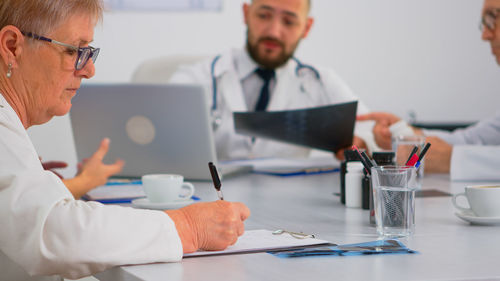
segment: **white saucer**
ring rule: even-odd
[[[479,217],[471,213],[467,213],[467,214],[460,212],[456,211],[455,215],[463,220],[472,223],[470,224],[481,225],[500,225],[500,217]]]
[[[139,198],[137,199],[131,201],[133,202],[131,202],[134,207],[146,209],[162,210],[171,209],[175,209],[183,207],[191,204],[195,202],[193,199],[182,200],[178,200],[170,202],[154,203],[150,202],[147,198]]]

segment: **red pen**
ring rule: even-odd
[[[417,153],[419,147],[416,145],[415,145],[409,156],[407,161],[405,162],[407,163],[409,162],[413,155]]]
[[[406,166],[413,166],[418,162],[419,158],[417,154],[415,154],[417,153],[413,154],[406,164]]]

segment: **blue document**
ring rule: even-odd
[[[378,240],[364,243],[330,246],[325,246],[310,248],[305,248],[296,250],[274,251],[269,252],[269,253],[281,258],[311,257],[312,256],[355,256],[366,255],[389,254],[413,254],[417,252],[408,248],[398,240],[390,239],[392,240]]]

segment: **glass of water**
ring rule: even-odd
[[[417,169],[412,166],[379,166],[372,168],[372,181],[374,204],[375,218],[378,235],[386,237],[405,237],[410,235],[414,232],[415,222],[415,191],[418,187],[417,178]]]
[[[398,135],[400,136],[393,136],[392,141],[392,148],[396,155],[395,160],[395,164],[399,166],[404,166],[409,159],[409,157],[414,147],[417,147],[416,153],[418,157],[425,145],[425,136],[411,135],[413,136]],[[422,186],[422,181],[423,183],[425,161],[423,159],[417,172],[417,182],[419,190]]]

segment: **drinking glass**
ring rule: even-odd
[[[405,237],[410,235],[414,232],[415,222],[415,191],[418,187],[417,170],[414,166],[379,166],[372,168],[372,182],[376,225],[378,234],[385,237]]]

